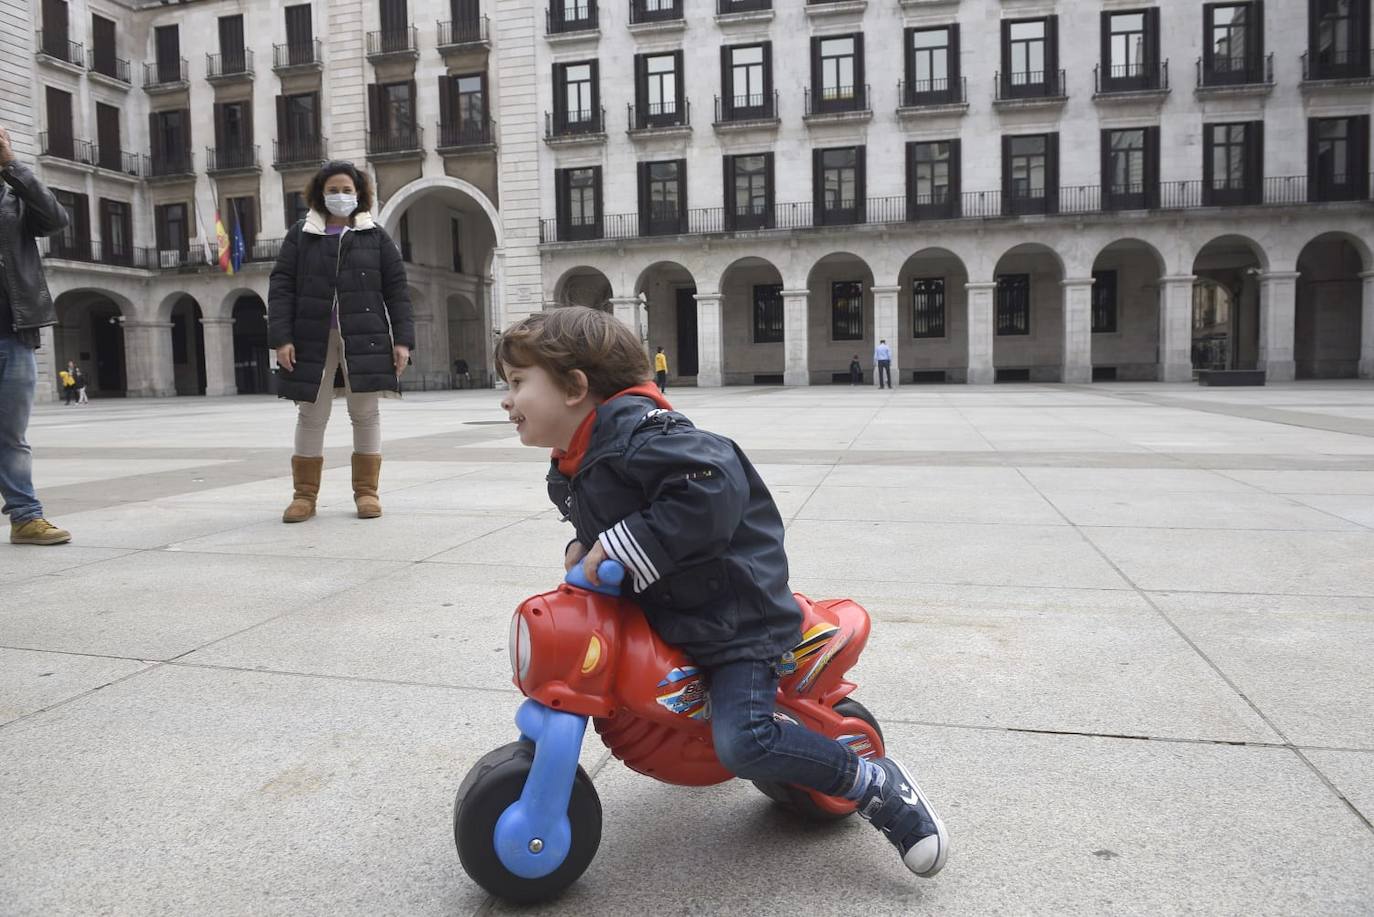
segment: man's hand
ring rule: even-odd
[[[608,554],[599,541],[593,545],[582,562],[584,573],[588,581],[595,586],[600,584],[597,571],[600,563],[608,559]]]
[[[278,364],[284,368],[287,372],[293,372],[295,363],[295,351],[294,344],[286,344],[276,349]]]
[[[0,126],[0,169],[15,161],[15,156],[10,136],[7,130],[2,126]]]
[[[567,546],[564,559],[565,567],[565,572],[569,571],[585,557],[587,552],[585,547],[579,542],[575,540]]]

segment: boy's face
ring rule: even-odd
[[[517,367],[504,363],[504,372],[510,388],[501,401],[501,406],[517,426],[517,431],[523,445],[566,450],[579,425],[595,405],[583,386],[581,394],[571,395],[558,386],[546,370],[539,366]]]

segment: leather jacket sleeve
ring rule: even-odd
[[[0,176],[11,187],[21,203],[24,229],[34,237],[51,236],[67,227],[70,218],[65,208],[60,205],[54,195],[33,173],[27,166],[15,161],[0,170]]]

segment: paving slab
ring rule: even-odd
[[[150,663],[136,660],[37,651],[0,648],[0,725],[97,689],[149,667]]]
[[[1374,595],[1374,532],[1281,532],[1079,527],[1079,531],[1101,549],[1138,586],[1146,590],[1329,595]]]
[[[951,857],[939,877],[923,881],[908,874],[887,842],[858,819],[818,828],[783,813],[741,781],[702,791],[664,787],[611,763],[596,778],[606,819],[601,850],[582,880],[560,901],[530,910],[496,906],[491,912],[573,916],[641,914],[647,900],[657,912],[683,915],[804,909],[810,914],[1073,915],[1365,915],[1374,890],[1374,836],[1290,750],[1204,744],[1045,736],[885,724],[890,747],[908,761],[952,833]]]
[[[1362,527],[1374,529],[1374,495],[1358,494],[1287,494],[1287,498],[1323,511],[1337,517],[1348,520]]]
[[[1352,521],[1282,496],[1259,492],[1173,493],[1143,491],[1106,493],[1093,491],[1043,489],[1044,498],[1075,525],[1186,529],[1214,529],[1274,531],[1360,531],[1363,527]]]
[[[1308,758],[1337,789],[1367,820],[1374,822],[1374,750],[1355,751],[1311,750],[1304,753]]]
[[[788,527],[787,546],[790,567],[814,576],[866,581],[1099,588],[1118,588],[1126,585],[1101,556],[1069,526],[1029,525],[1007,526],[964,524],[873,522],[836,522],[798,519]]]
[[[1293,743],[1303,745],[1374,749],[1374,678],[1370,677],[1371,648],[1374,644],[1374,598],[1360,598],[1162,593],[1151,596],[1179,627]]]
[[[1232,470],[1225,472],[1229,477],[1273,493],[1300,494],[1351,494],[1374,495],[1374,470],[1364,471],[1353,470],[1347,471]]]
[[[1280,739],[1139,594],[1127,591],[1035,589],[860,583],[843,592],[843,582],[803,582],[813,598],[851,596],[868,610],[874,624],[869,642],[852,678],[860,685],[856,697],[880,714],[937,723],[960,723],[1024,729],[1249,742],[1276,742]]]
[[[65,528],[79,534],[82,546],[149,549],[163,547],[190,539],[252,527],[263,520],[263,512],[255,507],[218,504],[193,506],[183,503],[154,500],[126,503],[73,513],[64,513],[58,521]]]
[[[82,700],[13,724],[0,733],[0,804],[8,828],[0,834],[0,895],[6,915],[98,914],[472,914],[487,897],[462,874],[452,840],[452,803],[458,784],[476,758],[514,737],[512,695],[163,665]],[[590,767],[605,751],[589,742],[584,760]]]
[[[11,583],[39,576],[54,574],[123,556],[132,553],[130,549],[88,547],[75,542],[57,546],[17,546],[6,544],[0,545],[0,583]],[[74,541],[84,538],[84,533],[74,534]]]
[[[255,557],[248,567],[242,559],[223,555],[164,552],[143,552],[5,586],[5,601],[0,607],[0,645],[164,660],[387,573],[397,565],[381,561],[338,560],[319,558]]]
[[[953,485],[938,488],[833,486],[827,482],[816,488],[799,517],[804,519],[838,521],[993,523],[1009,525],[1066,525],[1064,519],[1045,499],[1028,488],[1015,489],[1010,487],[980,491],[974,487]]]

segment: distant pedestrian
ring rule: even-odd
[[[859,386],[862,382],[862,368],[859,359],[858,354],[854,354],[849,367],[851,386]]]
[[[398,246],[369,213],[373,200],[370,179],[348,161],[327,162],[310,181],[306,194],[309,213],[288,231],[270,276],[268,306],[269,344],[277,350],[277,393],[297,403],[298,413],[292,462],[293,498],[283,515],[283,522],[301,522],[314,516],[324,461],[324,436],[334,397],[344,393],[353,431],[352,482],[358,518],[375,518],[382,514],[378,493],[381,457],[380,396],[399,397],[401,377],[416,341],[405,267]]]
[[[32,482],[32,452],[25,438],[37,387],[37,364],[35,352],[40,347],[40,328],[58,324],[53,300],[45,283],[36,237],[55,235],[68,225],[70,218],[51,191],[15,157],[8,132],[0,126],[0,497],[11,524],[10,541],[15,544],[54,545],[71,541],[71,534],[47,521]]]
[[[69,360],[67,368],[59,371],[59,381],[62,388],[64,404],[69,406],[74,403],[76,392],[76,384],[75,377],[72,371],[74,364]]]
[[[86,377],[80,367],[73,365],[72,372],[76,386],[78,399],[77,403],[80,405],[88,404]]]
[[[874,357],[878,379],[881,388],[892,388],[891,369],[891,351],[884,338],[875,348]]]
[[[668,367],[667,359],[662,346],[657,347],[654,359],[655,381],[659,389],[660,393],[666,392],[666,386]]]

